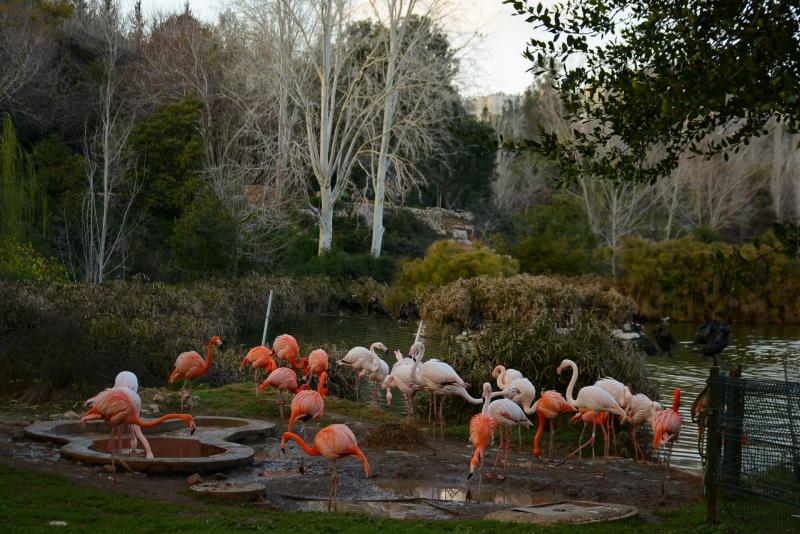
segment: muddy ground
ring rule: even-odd
[[[492,511],[521,505],[562,500],[577,500],[634,505],[646,520],[656,520],[655,512],[700,500],[700,479],[697,475],[614,457],[605,462],[600,458],[593,464],[587,459],[572,459],[559,467],[532,461],[528,442],[522,453],[512,450],[505,481],[482,477],[480,503],[463,504],[467,470],[471,448],[466,444],[450,440],[433,453],[429,442],[412,450],[397,450],[391,446],[363,446],[373,470],[373,478],[365,479],[362,465],[351,458],[338,461],[340,511],[360,511],[397,517],[464,518],[482,517]],[[60,457],[58,445],[30,440],[22,435],[21,428],[33,421],[16,419],[0,422],[0,462],[18,468],[31,469],[60,475],[78,484],[171,502],[193,502],[193,497],[186,492],[186,476],[127,473],[118,477],[118,483],[114,484],[109,473],[101,467],[86,465]],[[257,504],[283,510],[325,510],[332,464],[324,458],[305,456],[293,442],[288,445],[286,455],[280,452],[278,436],[251,445],[256,451],[253,464],[223,473],[227,481],[258,481],[266,486],[264,497]],[[362,422],[336,418],[350,425],[360,442],[369,443],[374,428]],[[311,439],[318,428],[309,424],[304,433]],[[487,456],[486,474],[494,457],[494,447]],[[203,480],[213,480],[213,473],[206,473]],[[477,475],[472,492],[477,490]],[[285,427],[278,422],[279,433]]]

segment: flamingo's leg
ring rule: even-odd
[[[579,447],[578,451],[582,450],[581,449],[580,444],[582,443],[582,439],[584,434],[587,427],[587,423],[585,422],[584,421],[582,431],[579,437]],[[582,452],[579,452],[579,458],[582,458]]]
[[[356,403],[359,403],[359,378],[357,373],[354,380],[354,386],[356,399]]]
[[[555,421],[554,418],[550,418],[552,419],[548,419],[549,427],[549,461],[551,462],[553,461],[554,447],[555,425]]]
[[[153,459],[154,457],[149,443],[138,425],[131,425],[133,432],[138,438],[141,442],[145,450],[147,459]]]
[[[503,468],[503,474],[498,479],[503,480],[506,478],[507,460],[509,452],[511,448],[510,442],[511,436],[511,428],[506,429],[507,434],[506,439],[506,446],[504,455]]]
[[[283,402],[284,404],[283,397],[283,390],[279,389],[277,391],[277,401],[279,409],[279,414],[282,422],[284,421]]]
[[[588,441],[584,443],[577,449],[571,453],[559,462],[556,466],[562,465],[571,457],[578,453],[584,448],[589,445],[592,445],[592,449],[595,441],[595,428],[593,424],[593,428],[592,437]]]
[[[594,464],[595,460],[595,449],[594,444],[595,446],[596,432],[596,419],[593,419],[593,427],[591,440],[592,452],[592,464]]]
[[[185,397],[185,393],[187,380],[185,378],[181,389],[180,396],[181,401],[180,404],[180,412],[183,413],[184,407]]]
[[[493,464],[492,472],[489,474],[487,474],[487,478],[494,478],[496,473],[496,466],[504,446],[504,436],[503,429],[504,428],[500,427],[500,442],[498,448],[497,454],[495,460]]]
[[[522,451],[521,431],[521,427],[519,425],[518,428],[518,452],[521,453]]]
[[[407,421],[410,422],[411,418],[411,400],[410,395],[405,395],[406,396],[407,412]]]
[[[188,408],[190,412],[191,412],[193,408],[192,391],[192,381],[189,381],[188,400]]]
[[[439,413],[440,431],[440,435],[443,447],[445,443],[444,432],[443,406],[445,396],[441,396],[439,404]]]
[[[609,444],[610,432],[606,429],[604,425],[600,425],[601,430],[604,436],[604,461],[607,461],[610,446]]]

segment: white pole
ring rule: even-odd
[[[418,328],[415,339],[415,343],[419,342],[423,329],[423,322],[421,319],[418,326]]]
[[[261,345],[266,347],[266,341],[268,325],[270,317],[271,311],[273,292],[271,289],[270,291],[268,299],[268,304],[266,313],[265,318],[263,331]]]

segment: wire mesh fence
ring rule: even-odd
[[[726,377],[709,378],[709,386],[712,390],[711,398],[717,399],[718,433],[709,435],[707,477],[713,477],[719,489],[720,507],[722,513],[734,517],[738,516],[758,519],[765,532],[800,532],[800,417],[800,383],[796,382]]]

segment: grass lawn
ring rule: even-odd
[[[274,512],[249,504],[219,504],[202,500],[193,505],[165,503],[77,485],[58,476],[14,469],[0,465],[0,529],[4,532],[69,531],[114,532],[118,534],[130,532],[232,532],[245,530],[279,532],[378,532],[385,533],[410,531],[471,533],[492,532],[533,532],[532,528],[516,524],[485,521],[430,521],[385,519],[353,514],[301,513]],[[536,527],[535,532],[572,533],[577,531],[594,533],[671,532],[760,532],[758,525],[740,521],[708,529],[702,526],[705,511],[700,503],[661,514],[661,524],[650,524],[638,517],[620,522],[580,526],[563,526],[547,528]],[[49,521],[65,521],[68,525],[60,527],[48,526]]]

